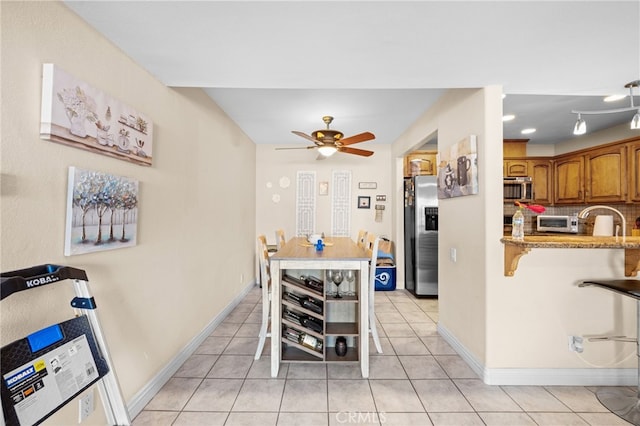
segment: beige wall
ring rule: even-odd
[[[200,331],[253,282],[254,273],[253,258],[255,243],[255,146],[201,90],[176,90],[164,86],[58,2],[1,2],[2,93],[1,166],[2,177],[1,208],[1,268],[3,272],[46,263],[68,265],[86,269],[125,398],[128,402]],[[144,113],[154,121],[153,167],[146,167],[39,139],[42,63],[52,63]],[[136,247],[64,258],[63,247],[68,167],[72,165],[134,178],[140,180],[138,243]],[[70,316],[71,283],[62,283],[14,295],[2,302],[0,335],[4,344]],[[77,422],[77,405],[73,404],[51,419],[51,424],[72,424]]]
[[[451,90],[412,125],[393,145],[392,157],[395,162],[394,235],[398,250],[398,263],[402,265],[402,175],[400,158],[434,132],[438,131],[438,149],[445,148],[470,134],[478,135],[479,195],[443,200],[439,203],[439,325],[449,331],[470,357],[485,373],[485,381],[499,384],[500,380],[516,378],[535,382],[538,369],[552,369],[635,368],[634,344],[585,342],[585,353],[570,353],[567,348],[567,336],[612,333],[635,336],[635,303],[626,297],[591,288],[578,288],[576,284],[587,278],[624,278],[624,256],[622,250],[580,249],[569,250],[537,249],[522,257],[514,277],[504,277],[502,234],[502,138],[500,89],[496,86],[478,90]],[[516,369],[528,370],[527,376],[508,376]],[[457,263],[449,261],[450,248],[457,249]],[[598,377],[596,372],[585,377]]]
[[[486,254],[501,248],[498,242],[486,235],[497,235],[501,230],[501,219],[502,195],[500,189],[502,162],[501,90],[498,86],[480,90],[453,90],[448,92],[408,130],[394,144],[393,154],[397,159],[430,134],[438,131],[438,150],[445,149],[472,134],[477,136],[478,146],[479,194],[439,201],[439,322],[451,332],[472,352],[481,360],[485,359],[487,330],[486,293],[489,278],[495,267]],[[396,236],[402,236],[402,202],[395,205],[396,218],[395,223]],[[450,262],[449,253],[452,248],[457,250],[457,263]],[[401,185],[395,185],[400,192]]]
[[[471,134],[478,134],[480,195],[442,201],[440,220],[440,322],[487,368],[550,368],[635,367],[632,344],[586,344],[586,351],[579,356],[566,350],[566,335],[614,331],[634,336],[635,304],[625,298],[593,289],[578,289],[575,284],[583,278],[622,278],[623,254],[615,250],[534,250],[522,258],[515,278],[503,277],[501,174],[502,155],[500,88],[450,91],[391,147],[372,145],[377,154],[368,159],[342,156],[319,162],[311,151],[276,151],[267,146],[257,148],[200,90],[176,90],[165,87],[60,4],[48,2],[1,2],[2,41],[1,218],[1,271],[48,263],[66,264],[87,270],[123,391],[128,401],[251,282],[254,271],[253,256],[256,233],[264,233],[273,241],[273,230],[282,226],[290,237],[296,230],[292,216],[296,170],[317,170],[319,180],[330,180],[331,170],[353,170],[353,194],[388,195],[383,223],[374,222],[372,210],[353,210],[352,235],[361,227],[391,236],[402,252],[402,156],[438,130],[439,147],[446,147]],[[148,168],[38,139],[42,66],[43,62],[51,62],[150,116],[154,122],[154,166]],[[138,179],[141,183],[138,247],[66,258],[62,257],[67,169],[71,165],[105,171]],[[0,333],[3,344],[43,326],[68,318],[71,289],[63,284],[15,295],[2,302]],[[75,423],[77,414],[75,405],[52,418],[50,423]],[[318,231],[327,229],[328,198],[319,200]],[[377,181],[378,190],[357,190],[358,181]],[[287,175],[293,183],[289,189],[280,191],[278,181]],[[457,248],[458,263],[449,261],[449,248]],[[281,202],[276,206],[271,200],[272,191],[281,192]]]
[[[574,151],[593,147],[604,144],[636,137],[638,136],[638,131],[631,130],[628,122],[612,128],[602,131],[590,133],[583,135],[570,138],[555,145],[555,155],[558,155]]]
[[[527,156],[552,156],[559,155],[604,144],[635,137],[637,137],[638,132],[630,129],[629,123],[625,123],[612,128],[597,132],[588,132],[587,134],[579,136],[572,136],[567,140],[559,141],[555,144],[527,144]]]
[[[327,196],[316,195],[316,232],[331,235],[331,198],[333,194],[332,171],[350,171],[352,204],[351,215],[351,235],[355,240],[359,229],[365,229],[378,235],[391,236],[392,226],[392,191],[390,145],[377,144],[372,142],[358,144],[358,148],[375,151],[374,156],[367,157],[338,153],[327,159],[317,160],[318,154],[316,150],[276,150],[277,145],[258,145],[256,149],[256,198],[257,210],[255,224],[257,233],[265,234],[269,243],[275,244],[275,229],[283,228],[288,239],[296,235],[296,177],[298,171],[312,171],[316,173],[316,184],[324,181],[329,182],[329,191]],[[387,201],[377,203],[386,206],[381,223],[375,221],[375,195],[386,195]],[[371,196],[371,209],[357,209],[357,196]],[[359,189],[359,182],[377,182],[377,189]],[[281,188],[280,181],[285,176],[291,183],[289,187]],[[278,203],[273,203],[273,194],[281,198]],[[304,146],[305,142],[301,140],[300,145]]]

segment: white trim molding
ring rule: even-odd
[[[622,368],[618,369],[610,368],[573,369],[569,368],[550,369],[522,368],[505,368],[487,369],[480,360],[463,345],[457,339],[446,327],[438,323],[437,330],[440,335],[460,356],[479,377],[487,385],[520,385],[543,386],[561,385],[568,386],[636,386],[638,382],[637,369]]]
[[[241,302],[256,284],[251,283],[237,296],[198,334],[157,374],[139,391],[130,400],[127,405],[130,418],[134,419],[186,361],[215,329]]]

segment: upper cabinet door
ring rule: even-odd
[[[629,195],[628,199],[632,202],[640,202],[640,141],[636,141],[628,144],[629,170]]]
[[[525,159],[512,159],[508,160],[504,160],[504,164],[505,174],[506,177],[525,177],[530,176],[528,168],[528,161]]]
[[[426,151],[416,151],[409,154],[405,157],[404,168],[404,177],[410,177],[418,175],[433,175],[437,174],[436,160],[437,154],[436,152]]]
[[[554,165],[555,184],[554,191],[554,199],[556,204],[576,204],[584,202],[584,155],[572,155],[570,156],[560,157],[555,160]]]
[[[624,202],[627,197],[627,170],[626,145],[596,149],[585,153],[585,201],[590,203],[605,202]]]
[[[528,160],[528,169],[531,174],[533,185],[533,199],[534,203],[545,204],[551,204],[553,201],[553,175],[552,160]]]

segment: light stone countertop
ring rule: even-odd
[[[625,276],[629,277],[636,276],[640,266],[640,237],[636,236],[616,237],[597,237],[582,235],[530,235],[524,237],[523,241],[515,240],[511,237],[505,236],[500,240],[504,245],[504,275],[509,277],[513,276],[518,265],[519,259],[533,248],[569,248],[624,249],[625,253]]]
[[[584,235],[532,235],[524,237],[524,241],[518,241],[506,236],[501,239],[502,243],[532,248],[605,248],[640,249],[640,237],[636,236],[616,237],[596,237]]]

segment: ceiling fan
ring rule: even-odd
[[[333,117],[324,115],[323,120],[326,124],[326,129],[313,131],[311,136],[299,131],[291,131],[295,134],[313,142],[313,146],[290,148],[276,148],[277,150],[296,149],[312,149],[317,148],[320,154],[320,159],[328,157],[332,155],[336,152],[358,155],[368,157],[375,153],[372,151],[348,147],[350,145],[375,139],[375,135],[369,132],[365,132],[345,138],[342,132],[330,129],[328,125],[333,121]]]

